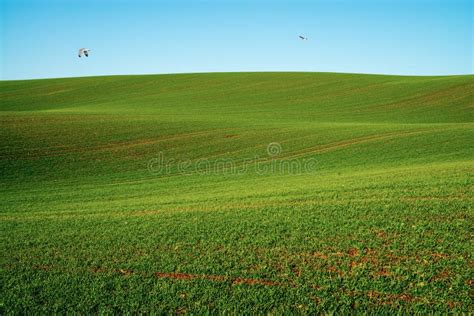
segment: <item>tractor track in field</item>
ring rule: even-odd
[[[418,203],[428,203],[434,201],[446,203],[453,202],[463,202],[467,203],[474,200],[470,197],[462,195],[460,196],[402,196],[394,198],[386,197],[363,198],[363,199],[352,198],[349,200],[341,200],[335,197],[331,198],[326,197],[314,200],[298,200],[263,202],[241,203],[228,203],[226,207],[227,211],[236,210],[246,210],[268,208],[297,207],[314,207],[328,205],[345,205],[355,203],[371,203],[396,201],[409,204]],[[126,218],[152,216],[168,213],[193,212],[210,212],[222,210],[222,207],[218,205],[210,206],[204,206],[198,203],[183,207],[178,206],[168,207],[164,207],[160,209],[137,210],[121,211],[112,213],[108,212],[102,212],[90,211],[83,213],[67,212],[63,213],[51,212],[36,212],[32,214],[25,214],[7,215],[0,213],[0,218],[3,220],[23,221],[27,220],[50,219],[91,218]]]
[[[379,141],[387,139],[410,136],[430,132],[438,132],[441,130],[439,129],[426,128],[428,129],[423,129],[411,131],[400,131],[364,136],[330,143],[307,148],[284,155],[273,157],[266,157],[253,160],[250,161],[246,160],[241,161],[232,166],[234,168],[242,167],[249,164],[262,163],[299,158],[313,154],[318,154],[330,152],[349,147],[355,145]],[[201,174],[197,171],[195,172],[182,172],[154,175],[149,178],[144,179],[120,181],[107,184],[106,185],[136,184],[146,182],[158,178],[165,178],[176,177],[186,175]],[[223,168],[214,171],[217,173],[227,171]],[[255,146],[258,147],[264,147],[268,144]],[[207,157],[203,157],[198,160],[207,159]],[[295,141],[294,140],[286,140],[285,142]],[[214,154],[213,158],[217,156]]]
[[[32,152],[27,152],[28,155],[20,157],[23,159],[35,159],[45,157],[52,157],[63,156],[69,154],[78,153],[93,152],[110,151],[130,148],[138,146],[142,146],[164,142],[177,140],[181,140],[200,136],[211,135],[216,132],[235,130],[235,128],[225,128],[223,129],[217,129],[188,133],[181,134],[159,138],[136,140],[106,144],[99,146],[80,148],[66,147],[61,150],[51,151],[44,154],[34,155],[38,153]],[[0,159],[16,158],[19,154],[7,154],[0,156]],[[37,151],[43,151],[49,148],[61,148],[58,146],[49,147],[34,149]]]
[[[369,135],[335,142],[323,145],[319,145],[314,147],[309,147],[301,150],[295,151],[285,155],[280,155],[273,157],[267,157],[241,161],[232,165],[234,169],[245,166],[246,165],[258,163],[264,163],[299,158],[309,155],[325,153],[334,151],[356,145],[366,143],[375,142],[387,139],[398,138],[436,131],[438,130],[426,129],[411,131],[400,131],[381,134]],[[190,172],[166,174],[162,175],[158,174],[157,177],[162,178],[179,176],[184,175],[200,174],[199,170],[194,172]],[[214,170],[217,173],[224,172],[231,168],[223,168]],[[133,180],[125,183],[138,183],[149,180]],[[198,159],[197,161],[208,158],[206,157]],[[262,148],[262,145],[257,146]],[[263,145],[267,147],[267,144]]]
[[[320,146],[312,147],[307,148],[299,151],[293,152],[288,155],[280,156],[282,157],[278,156],[274,159],[290,159],[297,158],[311,154],[316,154],[330,152],[355,145],[371,142],[374,142],[386,139],[396,138],[429,132],[434,130],[432,129],[422,129],[424,130],[408,131],[396,132],[392,132],[384,134],[379,134],[359,137],[341,141],[335,142]]]
[[[438,90],[427,93],[422,93],[394,102],[384,103],[368,107],[369,110],[382,109],[393,109],[397,108],[399,109],[409,107],[413,105],[422,104],[428,104],[434,102],[438,102],[444,98],[449,98],[451,102],[456,100],[465,98],[466,96],[461,93],[464,91],[471,91],[474,86],[472,83],[466,83],[462,84],[458,84]]]

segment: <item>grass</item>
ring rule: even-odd
[[[0,313],[44,313],[74,311],[84,313],[148,312],[185,313],[273,313],[294,312],[305,313],[365,311],[375,312],[472,312],[473,262],[472,248],[474,145],[474,76],[414,77],[317,73],[226,73],[100,77],[0,82],[0,193],[2,204],[0,211]]]

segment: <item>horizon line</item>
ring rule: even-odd
[[[324,71],[277,71],[213,71],[209,72],[205,71],[199,72],[181,72],[159,73],[148,73],[126,74],[111,74],[69,77],[51,77],[35,78],[13,79],[0,79],[0,82],[23,81],[46,80],[69,79],[91,78],[114,77],[137,76],[158,76],[181,75],[215,74],[260,74],[266,73],[295,74],[299,73],[304,74],[329,74],[362,75],[393,77],[449,77],[470,76],[474,76],[474,73],[446,74],[439,75],[437,74],[432,75],[402,74],[378,73],[362,73],[357,72],[351,73],[352,72]]]

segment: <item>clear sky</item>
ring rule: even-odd
[[[288,0],[216,0],[202,1],[180,0],[168,1],[150,0],[0,0],[0,79],[17,79],[125,74],[252,71],[302,71],[432,75],[473,73],[473,5],[471,0],[319,0],[308,1]],[[92,49],[90,58],[77,58],[77,51],[81,46]],[[299,34],[309,37],[308,42],[298,39]]]

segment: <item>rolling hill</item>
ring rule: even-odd
[[[256,313],[358,311],[459,312],[472,311],[473,261],[472,248],[474,145],[474,76],[417,77],[325,73],[217,73],[207,74],[151,75],[74,78],[0,82],[0,159],[1,233],[0,312],[161,312],[182,313],[223,312]]]

